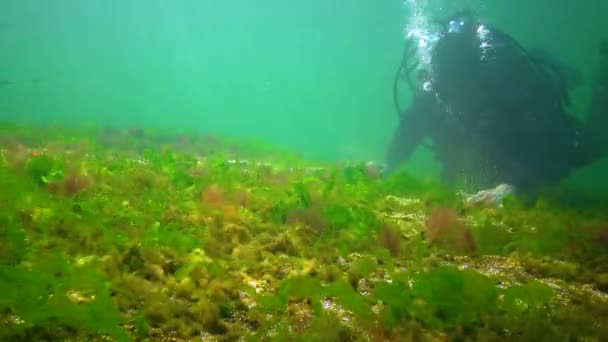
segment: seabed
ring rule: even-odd
[[[529,205],[510,195],[499,205],[467,205],[457,192],[434,183],[422,181],[402,172],[384,178],[377,167],[362,162],[315,165],[292,154],[259,144],[193,133],[179,134],[147,130],[2,124],[0,132],[0,341],[565,341],[608,341],[608,212],[605,208],[573,209],[542,198]]]

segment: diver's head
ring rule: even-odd
[[[481,52],[479,48],[479,44],[474,35],[462,32],[460,33],[452,33],[444,35],[437,43],[432,51],[431,62],[431,66],[433,78],[433,83],[437,91],[445,95],[459,89],[461,85],[474,77],[479,71],[479,67],[481,59]]]
[[[441,26],[441,30],[443,34],[460,34],[470,32],[474,32],[478,25],[478,21],[475,14],[470,10],[466,9],[454,13],[446,18],[435,21],[435,23]]]
[[[448,33],[461,33],[462,31],[465,27],[465,23],[464,21],[457,18],[449,21],[447,29]]]
[[[435,43],[431,56],[431,65],[434,89],[444,99],[457,97],[462,95],[463,87],[472,81],[474,82],[476,78],[482,58],[483,51],[480,48],[480,43],[477,31],[480,26],[475,17],[468,10],[456,13],[442,21],[443,25],[441,38]]]

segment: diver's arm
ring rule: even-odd
[[[427,95],[415,97],[414,101],[410,107],[405,112],[400,115],[400,120],[397,128],[394,132],[388,147],[386,158],[387,172],[390,173],[399,167],[403,163],[409,159],[416,148],[428,134],[429,125],[432,112],[435,107],[434,99]]]

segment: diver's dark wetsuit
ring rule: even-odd
[[[584,166],[602,157],[608,150],[608,137],[597,126],[608,123],[606,87],[597,86],[588,123],[580,122],[566,112],[563,106],[568,102],[567,91],[557,70],[549,62],[535,58],[502,31],[469,22],[457,31],[444,33],[431,51],[431,74],[429,79],[430,89],[418,89],[409,108],[401,113],[399,125],[390,144],[387,159],[389,170],[394,169],[407,159],[425,137],[433,141],[435,156],[444,164],[443,177],[448,182],[453,183],[462,176],[471,179],[477,188],[493,187],[500,183],[510,184],[524,192],[533,193],[545,185],[557,183],[567,177],[573,169]],[[608,81],[608,52],[602,62],[600,80]]]

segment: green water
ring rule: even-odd
[[[413,9],[420,8],[427,17],[442,16],[461,6],[473,6],[489,21],[502,28],[527,46],[540,45],[583,73],[587,82],[574,93],[574,115],[584,116],[594,69],[598,42],[608,31],[604,19],[608,6],[605,1],[589,1],[577,6],[567,1],[456,2],[402,1],[248,1],[215,2],[207,1],[65,1],[5,0],[0,5],[1,78],[15,82],[13,86],[0,88],[0,118],[41,122],[81,122],[143,127],[190,128],[237,136],[262,138],[299,151],[308,158],[329,159],[381,160],[396,118],[391,102],[391,79],[399,60],[403,42],[403,29],[413,17]],[[576,179],[595,179],[591,182],[577,181],[583,188],[601,195],[608,187],[596,177],[606,171],[606,167],[594,167]],[[435,176],[437,167],[427,153],[421,152],[410,163],[411,169],[420,174]]]
[[[47,3],[36,1],[8,1],[1,4],[3,16],[11,19],[9,27],[2,31],[3,55],[3,77],[25,83],[2,91],[3,114],[37,121],[50,120],[110,123],[125,126],[157,126],[182,129],[193,127],[223,134],[262,137],[283,145],[301,150],[306,155],[324,158],[375,158],[381,152],[395,119],[391,106],[391,79],[401,48],[404,11],[398,2],[380,7],[372,1],[348,5],[335,1],[298,2],[260,1],[213,2],[209,1],[98,1],[86,2],[70,1]],[[38,84],[27,83],[28,79],[40,79]]]

